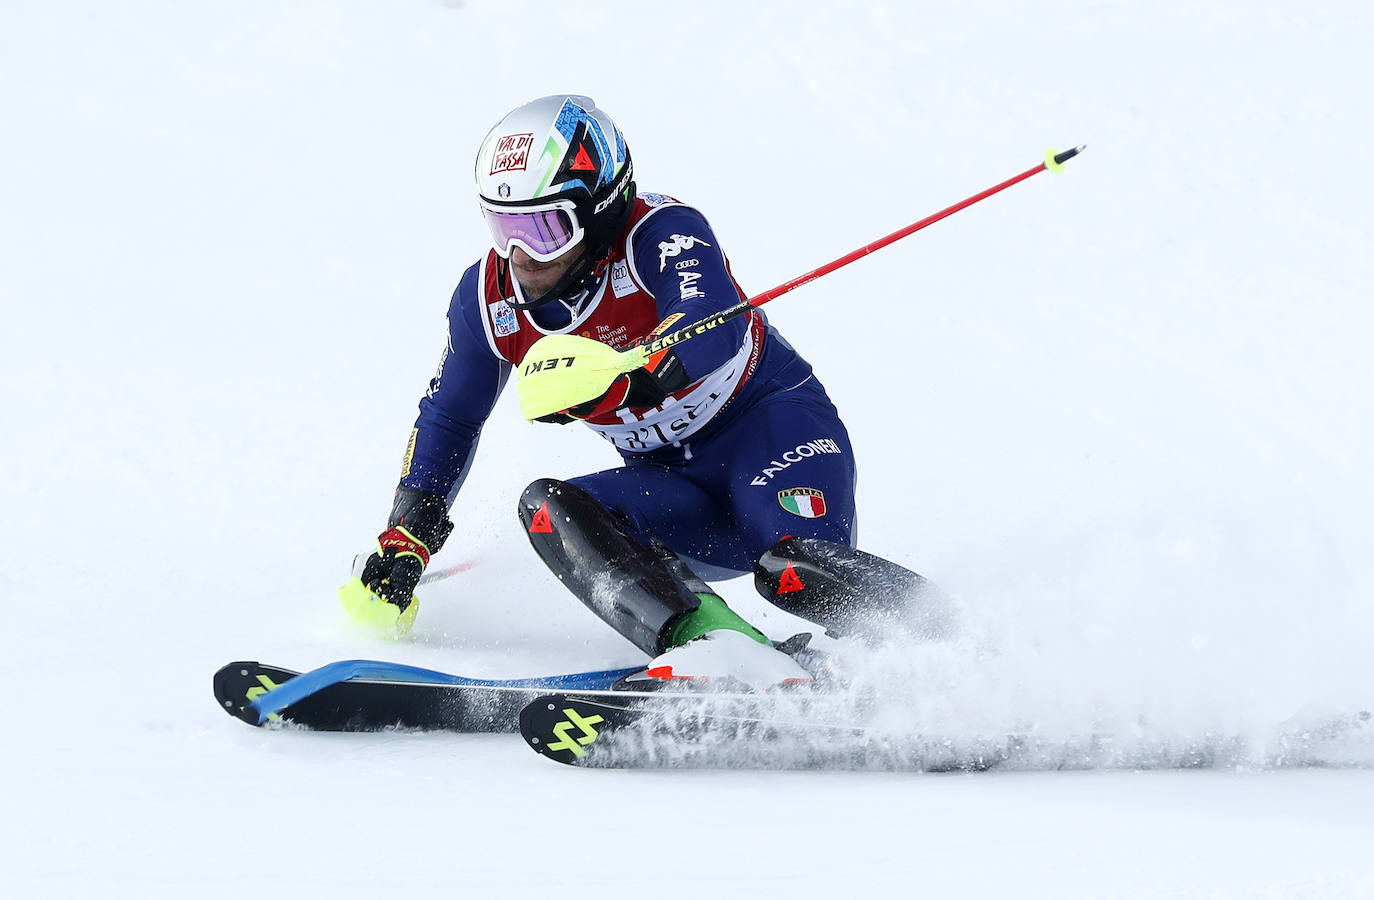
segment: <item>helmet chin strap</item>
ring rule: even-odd
[[[548,291],[536,298],[531,299],[526,294],[526,300],[519,308],[528,310],[541,307],[556,300],[564,302],[574,314],[581,300],[590,293],[599,280],[598,267],[609,255],[609,248],[593,248],[583,254]],[[520,291],[526,291],[523,284]],[[516,279],[512,272],[511,277]]]

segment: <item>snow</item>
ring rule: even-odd
[[[859,447],[862,544],[944,584],[965,610],[962,640],[874,659],[865,676],[912,700],[912,720],[932,724],[1144,727],[1187,740],[1215,732],[1261,736],[1285,721],[1374,705],[1371,427],[1371,189],[1365,109],[1374,11],[1361,2],[1105,2],[866,5],[833,2],[545,5],[528,0],[295,2],[8,0],[0,10],[0,283],[5,329],[0,555],[0,674],[9,686],[0,877],[6,896],[530,896],[553,891],[618,896],[1303,897],[1374,897],[1374,774],[1367,768],[1268,769],[1257,755],[1211,770],[982,773],[583,772],[552,765],[505,736],[296,734],[254,731],[213,709],[209,674],[231,658],[301,667],[372,656],[474,675],[512,677],[631,663],[636,652],[563,593],[531,555],[513,512],[523,485],[615,464],[594,435],[520,422],[511,395],[499,405],[455,514],[459,531],[435,564],[478,563],[428,592],[415,639],[388,645],[348,632],[332,594],[383,521],[416,400],[438,359],[447,295],[485,242],[469,181],[472,155],[487,127],[518,101],[563,89],[591,94],[619,120],[634,150],[641,189],[668,191],[704,208],[747,289],[764,290],[1034,164],[1049,146],[1090,145],[1063,175],[1045,174],[769,305],[770,318],[817,367]],[[739,581],[724,585],[731,605],[778,637],[792,624]]]

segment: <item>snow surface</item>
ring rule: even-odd
[[[1066,0],[1059,4],[586,3],[305,0],[286,2],[3,0],[0,18],[0,289],[4,307],[0,675],[7,685],[0,885],[7,897],[475,896],[746,897],[1374,897],[1374,773],[1366,768],[1268,769],[1263,736],[1285,721],[1374,705],[1370,326],[1370,5],[1360,2]],[[914,702],[892,713],[929,726],[1137,729],[1194,741],[1216,732],[1252,737],[1254,750],[1211,770],[983,773],[579,772],[547,763],[507,736],[298,734],[252,731],[213,708],[209,674],[231,658],[301,667],[374,656],[474,675],[518,676],[630,663],[636,652],[560,591],[529,551],[513,512],[524,483],[613,465],[611,451],[591,434],[521,423],[510,395],[497,407],[441,562],[478,565],[429,591],[415,640],[385,645],[348,632],[332,592],[382,523],[416,401],[438,357],[448,293],[485,243],[470,184],[471,157],[487,127],[518,101],[560,90],[590,93],[618,118],[634,149],[641,188],[677,194],[706,210],[747,289],[761,291],[1036,163],[1046,147],[1088,142],[1084,156],[770,305],[773,321],[818,368],[860,448],[862,543],[945,584],[964,608],[964,638],[871,660],[864,678]],[[738,581],[724,585],[730,602],[777,637],[795,625]]]

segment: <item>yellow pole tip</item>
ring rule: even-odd
[[[1054,172],[1062,172],[1064,169],[1064,163],[1084,150],[1087,145],[1080,145],[1062,152],[1051,149],[1046,152],[1044,163],[1045,168]]]

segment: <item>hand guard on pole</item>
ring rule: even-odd
[[[593,419],[625,407],[652,408],[662,403],[668,395],[685,388],[691,383],[690,377],[677,355],[669,349],[644,359],[642,364],[630,371],[611,375],[610,385],[600,393],[582,401],[543,415],[535,415],[533,421],[563,424],[578,420]],[[600,380],[589,380],[572,375],[561,388],[556,383],[552,386],[561,393],[550,394],[562,400],[580,396],[600,385]],[[554,358],[563,365],[564,372],[571,373],[582,362],[593,362],[601,353],[597,350],[587,350],[569,342],[564,342],[564,346],[572,348],[572,356]],[[590,339],[569,335],[579,341],[606,346]],[[522,379],[517,385],[524,386],[533,383]],[[549,381],[557,382],[556,368]],[[525,395],[522,389],[521,400],[523,409],[525,405]]]
[[[414,593],[433,554],[442,547],[454,527],[447,515],[447,504],[442,496],[398,486],[388,528],[377,537],[377,550],[368,556],[356,576],[339,589],[339,599],[352,620],[387,636],[402,636],[409,631],[418,613],[418,599]]]

